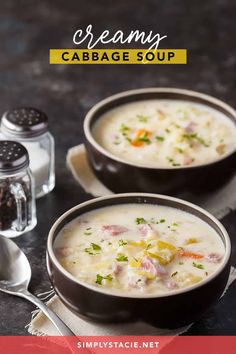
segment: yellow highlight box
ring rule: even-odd
[[[187,49],[118,49],[50,49],[49,58],[50,64],[187,64]]]

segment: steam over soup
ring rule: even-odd
[[[191,102],[172,100],[149,100],[125,104],[109,111],[100,117],[93,127],[93,134],[96,141],[109,152],[118,157],[124,160],[146,166],[159,167],[165,168],[187,166],[209,163],[219,159],[236,148],[236,128],[233,122],[222,113],[205,105]]]
[[[199,283],[216,271],[221,263],[224,255],[224,244],[214,229],[198,218],[188,213],[173,208],[148,204],[122,204],[114,206],[101,208],[84,214],[64,227],[56,239],[54,247],[57,258],[63,267],[77,279],[114,293],[123,295],[128,294],[163,294]]]

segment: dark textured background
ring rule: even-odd
[[[30,260],[33,271],[31,290],[36,294],[48,290],[49,284],[45,266],[45,245],[48,232],[52,224],[60,214],[76,204],[90,198],[74,181],[65,165],[66,149],[83,141],[82,122],[85,114],[94,103],[111,94],[127,89],[155,86],[171,86],[199,90],[222,99],[236,107],[236,94],[235,90],[236,54],[235,38],[236,22],[236,3],[232,0],[164,0],[121,0],[117,2],[101,0],[39,0],[0,0],[0,114],[11,107],[22,105],[31,105],[44,110],[49,116],[51,130],[56,139],[56,162],[57,182],[56,189],[48,196],[38,201],[38,225],[34,231],[18,239],[17,243],[23,248]],[[189,65],[143,66],[121,66],[117,65],[91,66],[50,66],[48,62],[48,48],[72,48],[72,36],[76,29],[84,27],[91,23],[99,34],[105,29],[117,30],[121,29],[128,33],[131,29],[150,30],[169,35],[163,42],[162,47],[177,48],[187,48],[189,52]],[[236,335],[236,285],[233,285],[222,300],[200,321],[193,326],[189,334]],[[0,294],[0,335],[22,335],[27,333],[24,327],[30,320],[30,312],[35,307],[21,299]],[[233,262],[235,265],[236,249],[235,231],[236,225],[236,212],[232,212],[223,221],[231,236],[233,244]]]

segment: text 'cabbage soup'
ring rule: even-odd
[[[172,100],[148,100],[130,103],[119,106],[107,112],[98,119],[92,130],[93,135],[98,144],[115,156],[123,160],[145,166],[165,168],[175,168],[179,167],[206,164],[217,160],[236,149],[236,128],[234,123],[222,113],[205,105],[191,102]]]
[[[208,277],[217,270],[222,261],[225,250],[222,240],[215,230],[202,220],[188,213],[174,208],[149,204],[123,204],[119,205],[101,208],[84,214],[65,226],[55,240],[54,247],[57,258],[63,267],[77,279],[110,292],[125,296],[129,294],[163,294],[199,283]]]

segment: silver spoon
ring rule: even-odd
[[[31,294],[28,290],[28,286],[31,278],[31,268],[27,258],[17,245],[11,240],[4,237],[0,235],[0,291],[10,294],[18,296],[26,299],[35,304],[51,321],[55,326],[61,335],[66,336],[76,336],[57,315],[52,311],[40,300],[35,296]]]

